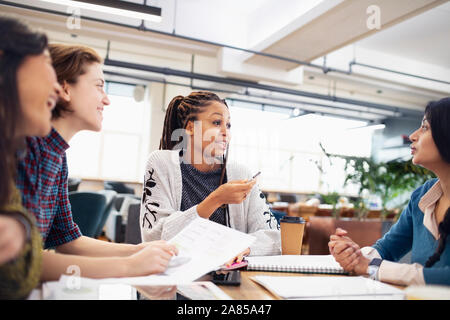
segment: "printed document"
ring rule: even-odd
[[[250,246],[256,238],[252,236],[203,218],[196,218],[179,233],[168,242],[175,245],[179,249],[179,254],[173,258],[177,263],[169,264],[168,269],[162,274],[137,277],[113,278],[96,280],[100,283],[108,283],[136,285],[176,285],[189,283],[212,271],[216,270],[225,263],[233,258],[242,252]],[[61,281],[68,281],[67,277],[59,280]]]

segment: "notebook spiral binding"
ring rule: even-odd
[[[251,271],[252,270],[266,271],[273,272],[290,272],[309,273],[313,273],[315,274],[319,273],[328,274],[348,274],[342,269],[333,268],[327,267],[309,267],[290,265],[280,265],[272,264],[268,265],[262,264],[251,264],[253,265],[248,265],[247,270]]]

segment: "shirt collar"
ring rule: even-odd
[[[441,187],[440,182],[438,179],[433,186],[424,194],[420,200],[418,205],[420,209],[424,214],[426,210],[426,209],[432,206],[434,207],[436,203],[440,198],[442,195],[443,191]]]
[[[56,152],[59,154],[63,154],[70,146],[67,143],[57,131],[52,127],[50,134],[46,137],[45,136],[45,140],[50,147]]]
[[[439,239],[439,234],[438,227],[436,221],[434,217],[434,210],[437,202],[442,195],[443,191],[440,184],[439,179],[421,198],[418,205],[420,209],[424,214],[423,224],[431,233],[435,239]]]

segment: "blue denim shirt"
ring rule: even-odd
[[[424,265],[428,259],[436,250],[439,242],[427,228],[424,224],[424,214],[419,207],[419,203],[422,198],[427,192],[437,181],[437,179],[431,179],[412,193],[410,201],[397,222],[384,237],[376,242],[373,246],[384,259],[395,262],[399,260],[407,253],[411,250],[411,262]],[[423,268],[424,279],[426,284],[441,284],[450,285],[450,236],[446,241],[446,246],[439,260],[431,267],[427,268]]]

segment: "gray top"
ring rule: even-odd
[[[145,190],[143,194],[140,218],[141,224],[141,234],[143,241],[170,240],[192,221],[199,218],[196,205],[184,211],[180,210],[182,195],[182,179],[179,150],[155,150],[150,154],[147,162],[144,180],[145,184]],[[229,224],[231,228],[251,235],[256,238],[250,248],[250,255],[281,255],[281,238],[276,219],[272,215],[259,187],[255,185],[244,201],[238,204],[228,204]],[[245,166],[234,161],[227,161],[226,171],[227,181],[251,179],[254,173]]]

